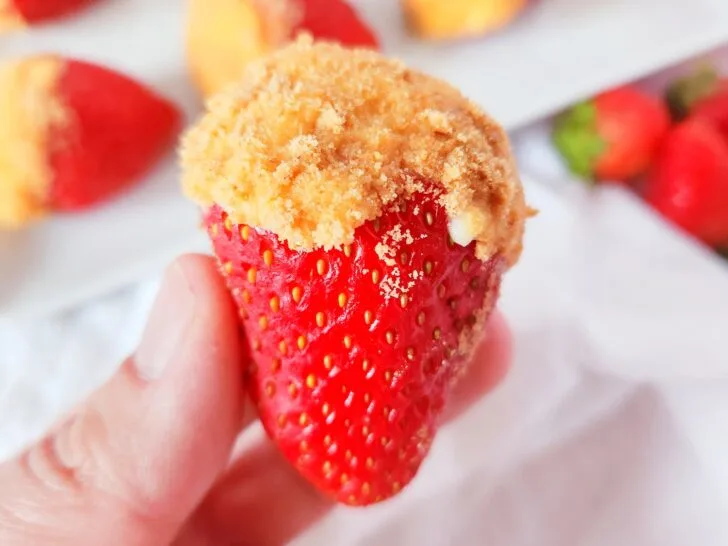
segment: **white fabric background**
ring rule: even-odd
[[[355,544],[546,546],[721,546],[728,544],[728,286],[728,266],[671,230],[624,192],[607,188],[592,193],[566,178],[547,146],[545,128],[540,125],[521,132],[515,137],[531,203],[542,211],[529,227],[523,261],[508,275],[501,304],[516,333],[516,365],[504,385],[459,421],[441,433],[415,484],[396,500],[366,511],[340,509],[296,544]],[[34,323],[0,322],[0,458],[8,456],[45,430],[54,417],[107,378],[138,339],[158,281],[151,279],[62,315]]]

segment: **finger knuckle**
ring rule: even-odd
[[[37,482],[43,487],[54,490],[63,490],[76,494],[81,494],[92,485],[91,480],[98,463],[95,457],[93,446],[90,442],[94,435],[90,431],[104,426],[95,414],[85,411],[74,414],[59,425],[49,434],[27,451],[22,461],[24,467],[31,479]]]

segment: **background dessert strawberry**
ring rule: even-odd
[[[4,121],[0,126],[0,227],[17,227],[53,211],[70,211],[79,210],[108,199],[140,179],[170,145],[181,124],[181,114],[174,105],[128,77],[96,65],[54,56],[40,56],[7,63],[0,67],[0,116]]]
[[[0,33],[22,27],[27,25],[31,25],[67,15],[95,2],[97,0],[0,0]]]
[[[189,62],[195,83],[204,95],[211,95],[240,76],[246,63],[287,43],[300,32],[307,32],[317,39],[337,42],[344,45],[377,48],[379,44],[374,33],[358,15],[354,8],[345,0],[191,0],[188,18],[187,45]]]
[[[415,32],[422,37],[435,40],[461,38],[482,35],[495,31],[509,24],[528,5],[528,0],[401,0],[407,19],[408,23]]]
[[[182,150],[184,190],[205,209],[205,223],[221,268],[237,304],[249,347],[249,388],[265,428],[292,464],[321,490],[347,505],[367,505],[395,495],[412,480],[429,450],[452,384],[460,376],[495,304],[502,274],[518,260],[527,210],[507,139],[500,127],[449,86],[368,51],[300,41],[251,66],[240,84],[214,97],[207,114],[185,138]]]

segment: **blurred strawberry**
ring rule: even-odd
[[[601,94],[590,100],[575,105],[556,120],[553,136],[553,142],[573,173],[585,179],[615,182],[626,182],[644,173],[648,168],[670,123],[668,110],[660,100],[631,87],[622,87]]]
[[[293,465],[321,490],[346,505],[367,505],[394,496],[411,481],[429,451],[452,382],[462,373],[467,356],[496,300],[506,261],[498,255],[484,262],[475,257],[475,243],[462,247],[449,239],[447,214],[434,194],[417,194],[357,229],[353,243],[339,250],[293,251],[275,235],[263,229],[235,225],[219,207],[209,209],[205,222],[225,277],[239,307],[255,365],[250,386],[263,425]]]
[[[704,67],[692,74],[678,80],[669,87],[666,97],[674,118],[680,120],[688,116],[701,119],[715,125],[724,137],[728,141],[728,80],[720,78],[716,71],[708,67]]]
[[[316,40],[334,41],[346,46],[378,48],[379,44],[378,39],[371,28],[364,22],[349,2],[345,0],[296,0],[303,15],[293,31],[294,36],[300,32],[310,32]]]
[[[181,114],[174,105],[128,77],[94,64],[52,56],[41,56],[8,63],[0,68],[0,116],[7,122],[0,134],[3,145],[0,149],[0,225],[17,226],[53,210],[79,210],[108,199],[139,180],[170,146],[181,124]]]
[[[0,2],[0,31],[22,26],[35,24],[64,16],[81,9],[91,4],[97,0],[5,0]]]
[[[672,129],[666,137],[644,188],[644,199],[665,217],[709,246],[716,247],[728,245],[728,144],[713,125],[702,120],[690,118]]]
[[[302,32],[311,34],[316,40],[329,41],[352,47],[379,48],[379,43],[375,34],[347,0],[191,0],[188,17],[187,47],[189,62],[196,83],[203,95],[210,96],[237,79],[250,61],[266,54],[287,43]]]

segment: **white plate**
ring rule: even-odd
[[[457,85],[511,129],[530,122],[598,89],[627,81],[712,48],[728,38],[728,1],[714,0],[539,0],[518,22],[505,31],[482,40],[436,45],[422,43],[405,35],[396,0],[358,0],[365,14],[378,26],[387,52]],[[208,248],[197,227],[196,210],[179,196],[173,154],[148,181],[124,197],[89,214],[48,220],[21,234],[0,234],[0,315],[36,315],[60,310],[157,270],[179,252]],[[0,57],[43,51],[53,51],[104,63],[140,78],[172,97],[193,117],[200,106],[188,83],[183,54],[183,1],[175,0],[108,0],[80,16],[33,32],[0,38]]]

